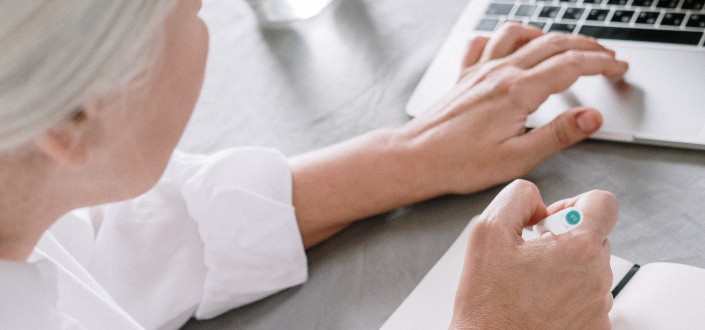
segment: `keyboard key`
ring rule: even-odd
[[[634,11],[624,10],[616,10],[613,15],[611,20],[612,22],[625,23],[629,23],[635,12]]]
[[[703,35],[703,32],[684,31],[646,29],[626,28],[599,26],[595,26],[583,25],[578,33],[598,38],[635,41],[656,42],[681,44],[690,45],[697,45]]]
[[[632,2],[632,6],[637,7],[651,7],[654,1],[652,0],[635,0]]]
[[[476,28],[477,31],[494,31],[497,26],[499,21],[496,19],[481,19]]]
[[[600,4],[604,1],[602,0],[583,0],[583,3],[586,4]]]
[[[559,2],[564,3],[577,3],[577,0],[559,0]]]
[[[705,15],[701,14],[691,14],[691,15],[686,25],[687,27],[704,28],[705,28]]]
[[[521,5],[517,10],[517,11],[514,16],[527,17],[528,17],[532,16],[537,6],[533,5]]]
[[[532,21],[527,24],[529,25],[534,26],[542,30],[543,30],[546,24],[545,22],[540,22]]]
[[[644,12],[640,12],[638,16],[637,15],[636,23],[639,24],[648,24],[652,25],[656,23],[660,14],[660,12],[650,12],[646,11]]]
[[[682,9],[689,10],[699,10],[703,9],[704,6],[705,8],[705,0],[685,0],[682,6]]]
[[[609,10],[603,9],[592,9],[589,13],[587,19],[587,20],[592,21],[605,21],[606,18],[609,13]]]
[[[582,8],[566,8],[566,9],[562,17],[562,19],[566,20],[579,20],[585,10]]]
[[[568,24],[554,23],[550,26],[549,31],[552,32],[558,32],[571,33],[575,30],[576,26],[575,24]]]
[[[659,0],[656,7],[659,8],[675,8],[677,7],[680,0]]]
[[[608,5],[614,5],[625,6],[627,4],[628,0],[608,0]]]
[[[488,7],[486,11],[486,14],[491,15],[508,15],[510,11],[511,11],[513,7],[512,3],[506,4],[508,3],[491,3]]]
[[[546,18],[555,18],[560,10],[561,8],[562,7],[557,7],[547,6],[542,8],[539,17]]]
[[[685,18],[685,14],[677,13],[666,13],[663,18],[661,22],[661,25],[672,26],[680,26]]]

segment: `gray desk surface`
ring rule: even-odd
[[[211,28],[211,49],[204,92],[181,146],[188,151],[212,152],[226,147],[252,145],[272,147],[292,155],[331,144],[379,127],[400,126],[408,120],[404,107],[415,86],[465,4],[465,0],[339,0],[314,19],[296,23],[280,30],[260,30],[244,0],[206,0],[202,14]],[[359,222],[335,237],[308,252],[310,278],[307,283],[207,321],[191,321],[184,329],[377,329],[404,299],[454,240],[471,217],[481,211],[502,187],[496,187],[472,195],[442,197]],[[611,237],[613,253],[638,263],[669,261],[705,267],[705,152],[587,141],[555,156],[524,177],[539,186],[547,203],[595,188],[610,190],[620,198],[621,217]]]

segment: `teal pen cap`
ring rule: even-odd
[[[581,211],[573,206],[560,211],[541,220],[540,222],[533,226],[533,231],[538,234],[542,234],[546,232],[551,232],[555,234],[561,234],[569,231],[578,226],[583,220],[583,215]]]

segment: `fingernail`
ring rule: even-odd
[[[587,111],[581,113],[577,116],[576,121],[578,128],[584,133],[588,134],[593,132],[599,128],[599,122],[597,118],[591,113]]]

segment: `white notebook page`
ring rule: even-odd
[[[705,329],[705,269],[681,264],[667,263],[651,263],[641,267],[615,299],[613,308],[610,314],[613,330],[641,329],[648,330],[674,329],[685,330]]]

